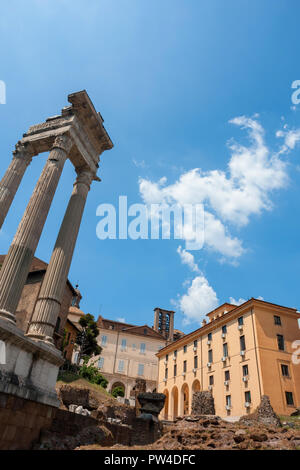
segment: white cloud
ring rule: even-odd
[[[277,137],[283,137],[284,139],[284,146],[282,147],[282,151],[285,152],[289,150],[293,150],[300,141],[300,129],[292,129],[294,130],[277,131],[276,134]],[[285,130],[287,126],[284,126]]]
[[[217,169],[205,172],[198,168],[183,172],[174,184],[168,184],[166,176],[155,182],[141,178],[139,182],[139,188],[142,199],[147,205],[154,204],[180,205],[189,204],[204,204],[205,210],[205,248],[222,256],[220,261],[228,260],[233,264],[237,264],[237,260],[246,251],[241,240],[230,233],[234,227],[238,228],[247,225],[252,217],[272,208],[271,196],[274,191],[285,187],[288,183],[287,162],[282,159],[283,154],[288,154],[293,149],[300,138],[300,131],[287,131],[286,125],[276,136],[285,140],[276,152],[272,151],[265,142],[265,133],[255,114],[253,118],[242,116],[232,119],[230,123],[247,131],[248,137],[248,145],[243,145],[232,140],[228,144],[230,155],[226,170]],[[191,281],[184,282],[186,293],[178,297],[176,304],[183,314],[185,324],[196,322],[200,323],[204,315],[218,306],[218,298],[215,291],[196,264],[194,256],[179,246],[177,251],[181,258],[182,263],[188,265],[192,271],[200,273]],[[245,302],[244,298],[235,299],[230,296],[230,302],[239,305]]]
[[[260,123],[255,119],[240,116],[229,121],[233,124],[248,131],[249,143],[247,147],[231,140],[229,147],[231,154],[226,171],[220,170],[213,170],[205,172],[198,168],[193,169],[182,174],[176,182],[168,185],[166,176],[155,182],[140,178],[139,187],[141,196],[146,204],[158,203],[173,204],[205,204],[205,246],[227,258],[237,259],[245,252],[242,241],[230,234],[229,228],[247,225],[251,216],[259,214],[264,210],[272,209],[271,195],[274,190],[282,188],[287,184],[288,180],[285,161],[281,160],[280,156],[282,152],[272,153],[265,143],[264,130]],[[295,138],[290,136],[288,141],[290,146],[294,145]]]
[[[180,309],[184,315],[184,324],[189,324],[193,322],[196,322],[200,324],[205,314],[217,307],[218,303],[218,299],[215,291],[209,284],[206,278],[202,275],[201,275],[194,278],[188,289],[186,294],[185,294],[179,299],[177,303]]]
[[[179,246],[177,250],[177,252],[180,256],[182,263],[188,265],[191,270],[195,272],[199,272],[199,269],[196,263],[193,255],[184,249],[183,250],[181,246]]]
[[[134,159],[132,159],[133,164],[138,168],[147,168],[148,166],[144,160],[138,161]]]
[[[231,304],[239,306],[240,305],[246,302],[246,299],[240,298],[237,300],[232,297],[230,297],[229,300]]]
[[[117,320],[115,321],[122,323],[126,323],[125,318],[121,317],[122,318],[117,318]]]
[[[230,303],[238,306],[246,302],[247,300],[243,298],[240,298],[237,300],[232,297],[229,298]],[[265,299],[261,296],[255,298],[258,300],[263,300]]]

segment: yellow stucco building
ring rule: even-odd
[[[268,395],[275,411],[279,414],[288,415],[300,405],[300,332],[298,320],[300,316],[296,309],[288,308],[252,298],[241,305],[224,304],[207,314],[208,321],[204,320],[201,328],[166,346],[158,352],[159,366],[158,391],[166,395],[165,407],[161,414],[161,418],[171,420],[178,416],[191,413],[192,396],[195,391],[210,390],[214,396],[216,414],[222,417],[236,417],[250,413],[258,406],[262,395]]]

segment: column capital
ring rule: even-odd
[[[33,153],[29,145],[23,144],[19,141],[15,146],[15,150],[13,152],[13,158],[24,160],[28,166],[32,160]]]
[[[73,145],[73,143],[72,139],[69,135],[65,134],[63,134],[56,137],[52,146],[52,149],[54,149],[58,148],[63,150],[68,154],[70,151]]]
[[[101,181],[99,177],[90,169],[87,167],[82,167],[77,169],[76,170],[77,176],[74,185],[75,186],[79,184],[83,184],[87,186],[89,190],[92,182],[92,181],[96,180],[97,181]]]

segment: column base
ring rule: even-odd
[[[17,328],[10,322],[0,318],[0,339],[4,342],[5,352],[5,362],[0,364],[0,392],[11,394],[34,401],[58,407],[59,401],[56,394],[55,387],[59,368],[64,362],[62,355],[56,348],[42,341],[34,341],[30,338],[26,337],[22,331]]]
[[[54,342],[53,338],[49,336],[45,336],[40,334],[28,333],[24,335],[25,336],[35,341],[37,341],[45,343],[48,345],[53,347],[56,348]]]
[[[1,318],[8,321],[13,324],[16,325],[16,322],[15,315],[5,310],[1,309],[0,310],[0,318]]]

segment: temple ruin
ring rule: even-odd
[[[0,365],[0,392],[52,406],[60,406],[54,389],[59,367],[63,362],[61,352],[54,346],[53,335],[62,299],[88,193],[92,182],[100,180],[97,173],[101,153],[114,147],[103,125],[103,118],[96,111],[86,91],[69,94],[68,100],[71,105],[64,107],[60,115],[48,118],[45,122],[30,127],[28,131],[16,145],[12,161],[0,183],[0,229],[3,224],[23,176],[33,157],[43,152],[50,152],[48,158],[28,204],[0,271],[0,343],[5,350],[6,362]],[[77,175],[70,198],[49,264],[46,271],[27,334],[16,327],[15,312],[58,184],[67,158],[73,163]]]

